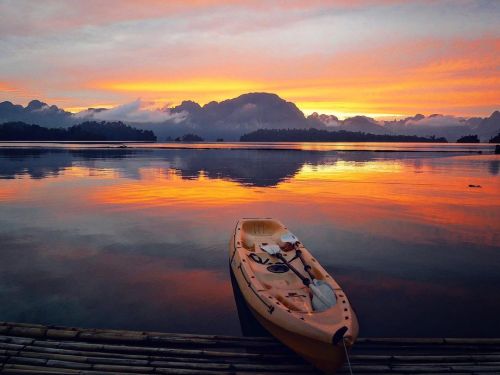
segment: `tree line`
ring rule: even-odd
[[[29,124],[22,122],[8,122],[0,125],[0,140],[3,141],[139,141],[152,142],[156,141],[156,137],[153,131],[137,129],[120,122],[99,122],[91,121],[65,128],[48,128],[37,125]]]
[[[240,137],[240,141],[245,142],[420,142],[443,143],[447,143],[447,139],[443,137],[425,137],[406,135],[390,135],[388,134],[382,135],[360,132],[354,132],[342,130],[338,131],[333,131],[321,130],[313,128],[307,129],[260,129],[244,135]]]

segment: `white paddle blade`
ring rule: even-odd
[[[281,252],[281,250],[279,246],[277,245],[260,245],[261,249],[265,251],[267,253],[271,255],[275,255]]]
[[[323,281],[314,279],[309,286],[311,290],[313,295],[312,300],[312,305],[314,310],[319,312],[324,311],[332,307],[336,304],[337,300],[334,292],[330,285]]]
[[[294,245],[298,242],[298,238],[295,235],[290,232],[287,232],[281,236],[281,241],[284,243],[291,243],[289,244]]]

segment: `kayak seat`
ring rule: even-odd
[[[263,220],[248,220],[243,225],[241,229],[241,239],[243,247],[250,251],[260,251],[260,245],[264,243],[271,244],[280,244],[281,237],[284,233],[288,233],[288,231],[284,229],[277,223],[271,220],[261,221]]]
[[[269,244],[273,244],[274,242],[272,237],[270,236],[257,236],[246,233],[242,234],[242,239],[243,245],[247,250],[257,252],[262,252],[261,247],[262,245]]]

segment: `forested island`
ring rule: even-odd
[[[428,137],[405,135],[383,135],[360,132],[352,132],[343,130],[337,131],[318,130],[314,128],[308,129],[260,129],[244,135],[240,137],[240,142],[419,142],[442,143],[447,143],[447,139],[443,137],[438,138],[434,136]]]
[[[203,142],[204,140],[203,138],[195,134],[189,133],[190,134],[186,134],[181,137],[177,137],[174,141],[177,142]]]
[[[120,122],[96,122],[92,121],[72,126],[68,128],[48,128],[37,125],[33,125],[22,122],[8,122],[0,125],[0,141],[135,141],[152,142],[156,141],[156,137],[153,131],[137,129]]]
[[[493,137],[489,140],[489,143],[499,143],[500,145],[500,131],[498,134]]]
[[[480,143],[480,141],[477,135],[469,135],[461,137],[457,141],[457,143]]]

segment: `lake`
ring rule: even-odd
[[[128,144],[124,149],[115,144],[0,143],[0,320],[76,326],[200,333],[241,334],[229,276],[228,241],[239,217],[275,217],[286,224],[343,287],[358,313],[361,336],[500,337],[500,156],[492,154],[493,145],[423,144],[199,144]]]

